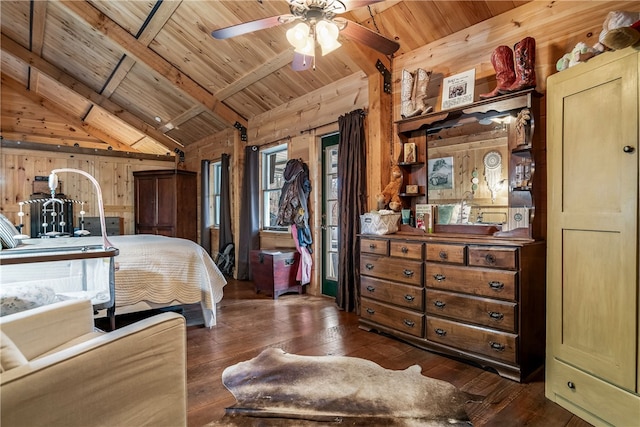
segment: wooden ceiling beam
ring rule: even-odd
[[[32,13],[30,34],[31,42],[30,50],[41,57],[44,40],[44,35],[48,1],[31,1]]]
[[[104,96],[98,93],[80,81],[69,75],[44,59],[24,48],[4,34],[1,34],[0,49],[5,52],[24,62],[38,71],[58,82],[70,90],[78,94],[93,104],[102,108],[144,134],[154,139],[171,151],[175,148],[183,149],[183,145],[175,141]]]
[[[0,73],[1,77],[2,86],[10,89],[34,103],[44,108],[63,119],[70,125],[82,130],[91,136],[104,142],[101,148],[106,149],[109,144],[114,150],[139,152],[139,151],[120,141],[103,131],[83,121],[71,113],[67,111],[60,105],[45,98],[33,91],[27,89],[23,84],[4,73]],[[88,146],[79,142],[77,142],[81,145]],[[91,148],[96,148],[93,143]]]
[[[133,57],[139,62],[147,66],[162,76],[175,87],[179,89],[195,102],[200,103],[209,110],[221,120],[233,127],[237,122],[247,127],[247,119],[242,116],[224,104],[217,98],[187,75],[183,73],[166,60],[143,43],[139,42],[136,38],[86,1],[61,0],[59,3],[65,7],[68,11],[100,32],[123,49],[129,55]]]
[[[148,47],[151,42],[171,17],[175,11],[182,2],[182,0],[174,1],[163,1],[153,15],[153,16],[138,38],[138,41]],[[109,98],[124,79],[135,63],[137,61],[133,58],[125,55],[116,68],[107,84],[103,89],[101,93]]]
[[[253,69],[230,84],[215,93],[215,96],[221,101],[229,97],[264,78],[281,68],[290,64],[292,61],[294,53],[289,49],[280,53],[260,66]]]

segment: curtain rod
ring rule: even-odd
[[[338,119],[334,121],[325,123],[314,127],[310,127],[306,129],[301,130],[300,133],[301,134],[315,130],[325,126],[332,125],[338,123]],[[363,115],[366,116],[368,115],[368,108],[362,108],[354,110],[355,111],[361,110]]]

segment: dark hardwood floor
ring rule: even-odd
[[[265,348],[278,347],[289,353],[305,355],[343,355],[369,359],[388,369],[404,369],[415,364],[421,365],[423,375],[447,381],[464,391],[485,397],[482,403],[467,403],[467,412],[475,426],[562,426],[585,427],[589,424],[544,397],[543,372],[529,383],[520,384],[470,364],[422,350],[389,337],[359,329],[357,315],[337,310],[333,299],[306,295],[286,294],[275,300],[255,292],[251,282],[229,280],[217,312],[217,325],[210,330],[201,326],[188,326],[187,341],[188,427],[198,427],[222,418],[226,407],[233,405],[236,401],[221,383],[221,374],[226,367],[255,357]],[[185,313],[188,319],[192,313],[187,309]],[[192,310],[197,316],[197,306]]]

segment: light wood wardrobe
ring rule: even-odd
[[[637,426],[640,422],[640,332],[639,323],[640,295],[638,278],[639,132],[639,53],[637,49],[628,49],[604,53],[588,61],[549,77],[547,81],[548,217],[546,393],[547,397],[594,425]]]

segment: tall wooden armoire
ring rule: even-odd
[[[548,208],[546,396],[594,425],[637,426],[640,421],[640,293],[638,276],[639,252],[638,206],[639,202],[639,123],[640,53],[636,48],[605,53],[552,76],[547,81]]]
[[[183,170],[153,170],[134,172],[135,222],[135,234],[152,234],[176,237],[197,241],[197,173]]]

